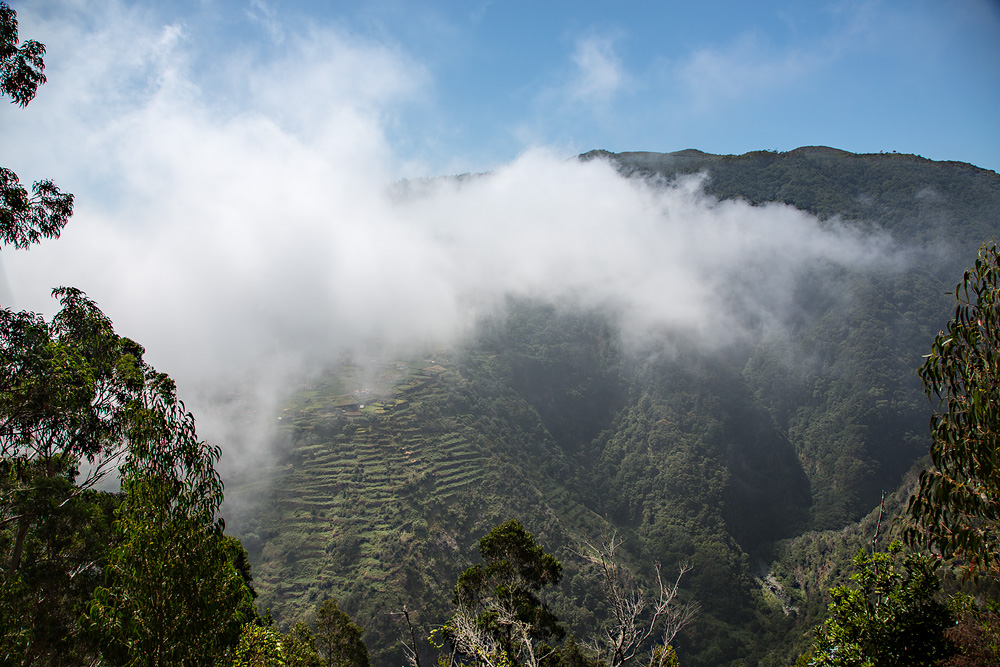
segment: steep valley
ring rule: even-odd
[[[376,666],[403,663],[401,610],[412,611],[422,637],[449,615],[456,578],[475,560],[475,541],[494,526],[517,517],[566,568],[562,583],[546,599],[571,634],[584,641],[607,613],[594,571],[579,554],[612,531],[622,536],[628,565],[641,577],[651,577],[658,562],[669,575],[685,562],[694,566],[682,582],[682,598],[700,603],[700,617],[675,642],[682,665],[786,664],[823,610],[826,589],[846,576],[852,551],[864,541],[883,493],[897,492],[928,448],[927,422],[931,410],[915,372],[934,335],[951,315],[951,291],[979,244],[995,236],[1000,222],[1000,176],[980,169],[901,155],[857,155],[815,147],[785,153],[712,156],[692,150],[671,154],[586,154],[611,161],[627,176],[665,188],[677,174],[705,172],[705,192],[721,201],[778,202],[811,212],[823,225],[842,224],[885,234],[909,248],[904,264],[847,270],[837,266],[811,266],[790,277],[793,307],[779,327],[756,324],[753,312],[736,313],[756,335],[713,347],[683,332],[665,331],[636,340],[615,308],[578,308],[513,294],[460,342],[405,356],[386,350],[345,357],[295,392],[275,419],[274,463],[227,479],[227,524],[250,553],[259,605],[269,609],[280,626],[305,617],[327,597],[335,597],[362,627]],[[889,511],[905,506],[905,491],[899,491]]]

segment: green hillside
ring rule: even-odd
[[[279,625],[290,624],[330,595],[362,626],[376,666],[402,664],[399,616],[404,605],[415,613],[423,634],[447,617],[456,576],[474,561],[476,540],[494,526],[515,517],[565,566],[563,581],[547,600],[571,633],[584,640],[605,609],[595,578],[578,555],[585,545],[616,529],[624,538],[631,568],[648,578],[659,561],[668,574],[684,561],[694,566],[682,585],[684,597],[701,603],[700,617],[676,642],[682,665],[783,664],[824,607],[823,595],[844,569],[883,491],[895,491],[928,447],[927,421],[930,411],[915,372],[934,335],[951,315],[948,295],[977,247],[1000,229],[1000,176],[966,165],[899,155],[855,155],[820,147],[789,152],[718,156],[691,151],[670,154],[593,152],[582,159],[610,159],[627,176],[667,182],[678,174],[706,172],[706,191],[719,198],[785,202],[820,216],[887,232],[914,249],[908,266],[855,272],[815,265],[794,278],[795,315],[783,333],[709,352],[683,337],[652,342],[642,349],[625,348],[614,313],[573,311],[531,299],[512,297],[463,344],[412,358],[348,358],[293,396],[280,416],[276,466],[227,480],[228,525],[250,552],[260,604],[270,608]]]
[[[523,517],[549,549],[571,558],[569,549],[601,534],[607,525],[580,502],[567,477],[579,476],[576,463],[559,451],[534,410],[498,377],[497,356],[480,350],[452,356],[439,350],[433,359],[383,361],[375,365],[383,383],[357,412],[334,406],[333,394],[360,389],[361,369],[348,361],[334,372],[341,385],[302,393],[283,415],[284,455],[275,469],[255,471],[253,479],[230,481],[231,498],[260,494],[262,502],[231,513],[230,528],[239,531],[255,565],[255,581],[262,605],[271,609],[279,623],[300,618],[328,596],[334,596],[368,629],[373,659],[387,663],[399,660],[397,619],[389,615],[407,605],[425,624],[444,620],[458,574],[468,566],[474,542],[491,527],[512,517]],[[586,611],[575,609],[585,623]]]
[[[922,244],[942,241],[962,252],[971,252],[985,239],[995,234],[1000,212],[996,172],[957,162],[932,161],[919,156],[895,153],[855,154],[819,145],[785,152],[758,151],[740,155],[715,155],[693,150],[665,153],[634,152],[615,154],[596,150],[580,156],[583,160],[603,158],[612,160],[623,174],[632,177],[658,177],[672,179],[678,174],[707,173],[706,192],[720,199],[740,198],[755,204],[779,201],[824,218],[838,217],[887,230],[899,240]]]

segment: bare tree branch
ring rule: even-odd
[[[389,616],[402,616],[405,620],[408,631],[410,642],[408,643],[403,639],[402,643],[407,664],[411,667],[421,667],[419,652],[417,644],[416,636],[410,616],[410,612],[404,604],[401,612],[390,612]]]
[[[692,567],[686,563],[681,565],[677,577],[671,585],[663,581],[659,564],[655,566],[657,586],[655,598],[649,597],[616,554],[624,540],[614,532],[600,547],[588,544],[588,552],[580,554],[584,559],[597,567],[608,602],[610,618],[601,632],[594,639],[580,643],[609,667],[619,667],[631,661],[657,631],[658,626],[663,628],[659,646],[668,647],[679,632],[693,620],[699,608],[697,604],[681,604],[677,599],[682,578]]]

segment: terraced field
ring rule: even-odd
[[[480,397],[454,360],[439,356],[360,367],[348,364],[310,387],[303,388],[280,415],[281,453],[276,465],[227,484],[227,498],[256,498],[253,504],[238,501],[226,511],[230,531],[240,537],[250,554],[260,607],[269,608],[280,626],[305,617],[326,597],[336,597],[373,636],[395,635],[391,614],[405,604],[428,624],[444,619],[457,575],[474,560],[474,541],[491,527],[514,516],[527,521],[551,544],[575,542],[563,534],[563,525],[601,527],[601,519],[591,513],[564,487],[548,482],[539,466],[537,480],[510,473],[524,468],[525,457],[548,435],[533,411],[517,401],[504,402]],[[374,655],[394,652],[398,648],[368,643]],[[485,417],[469,403],[495,405]]]
[[[585,499],[593,490],[581,474],[582,456],[561,451],[534,408],[509,385],[510,365],[491,351],[466,349],[449,353],[440,351],[412,359],[345,364],[298,390],[278,416],[278,455],[273,466],[226,482],[228,531],[240,538],[250,555],[260,608],[269,609],[280,627],[305,618],[327,597],[334,597],[362,628],[375,665],[403,664],[396,613],[406,605],[422,639],[450,613],[454,585],[460,573],[477,560],[475,544],[481,536],[500,523],[517,517],[565,566],[562,588],[548,595],[559,616],[581,631],[594,621],[583,600],[594,600],[593,581],[583,574],[578,554],[584,542],[610,532],[606,520],[588,508]]]

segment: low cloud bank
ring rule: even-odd
[[[337,33],[317,32],[298,39],[291,70],[277,63],[231,60],[224,65],[234,80],[248,82],[236,107],[232,97],[214,96],[209,77],[193,75],[182,26],[156,27],[147,16],[118,12],[94,29],[35,17],[30,34],[43,41],[51,34],[49,79],[36,102],[23,111],[6,111],[0,135],[24,181],[47,176],[77,195],[77,213],[61,238],[25,252],[2,252],[13,306],[51,313],[56,305],[47,294],[54,285],[76,285],[99,303],[121,332],[146,346],[151,363],[174,376],[198,419],[202,435],[220,442],[230,457],[255,449],[260,429],[232,415],[265,414],[290,372],[373,341],[402,347],[455,339],[510,293],[584,307],[614,307],[631,335],[677,329],[719,346],[760,333],[743,328],[745,312],[756,314],[759,327],[779,327],[788,316],[795,276],[810,265],[875,266],[898,261],[899,253],[885,241],[824,224],[792,208],[716,201],[704,194],[699,177],[668,184],[626,180],[604,161],[581,162],[535,148],[484,176],[419,182],[404,188],[384,129],[401,102],[419,95],[426,73],[399,53]],[[236,407],[207,402],[207,397],[234,392],[241,396]],[[126,43],[151,45],[127,59],[115,58]]]

